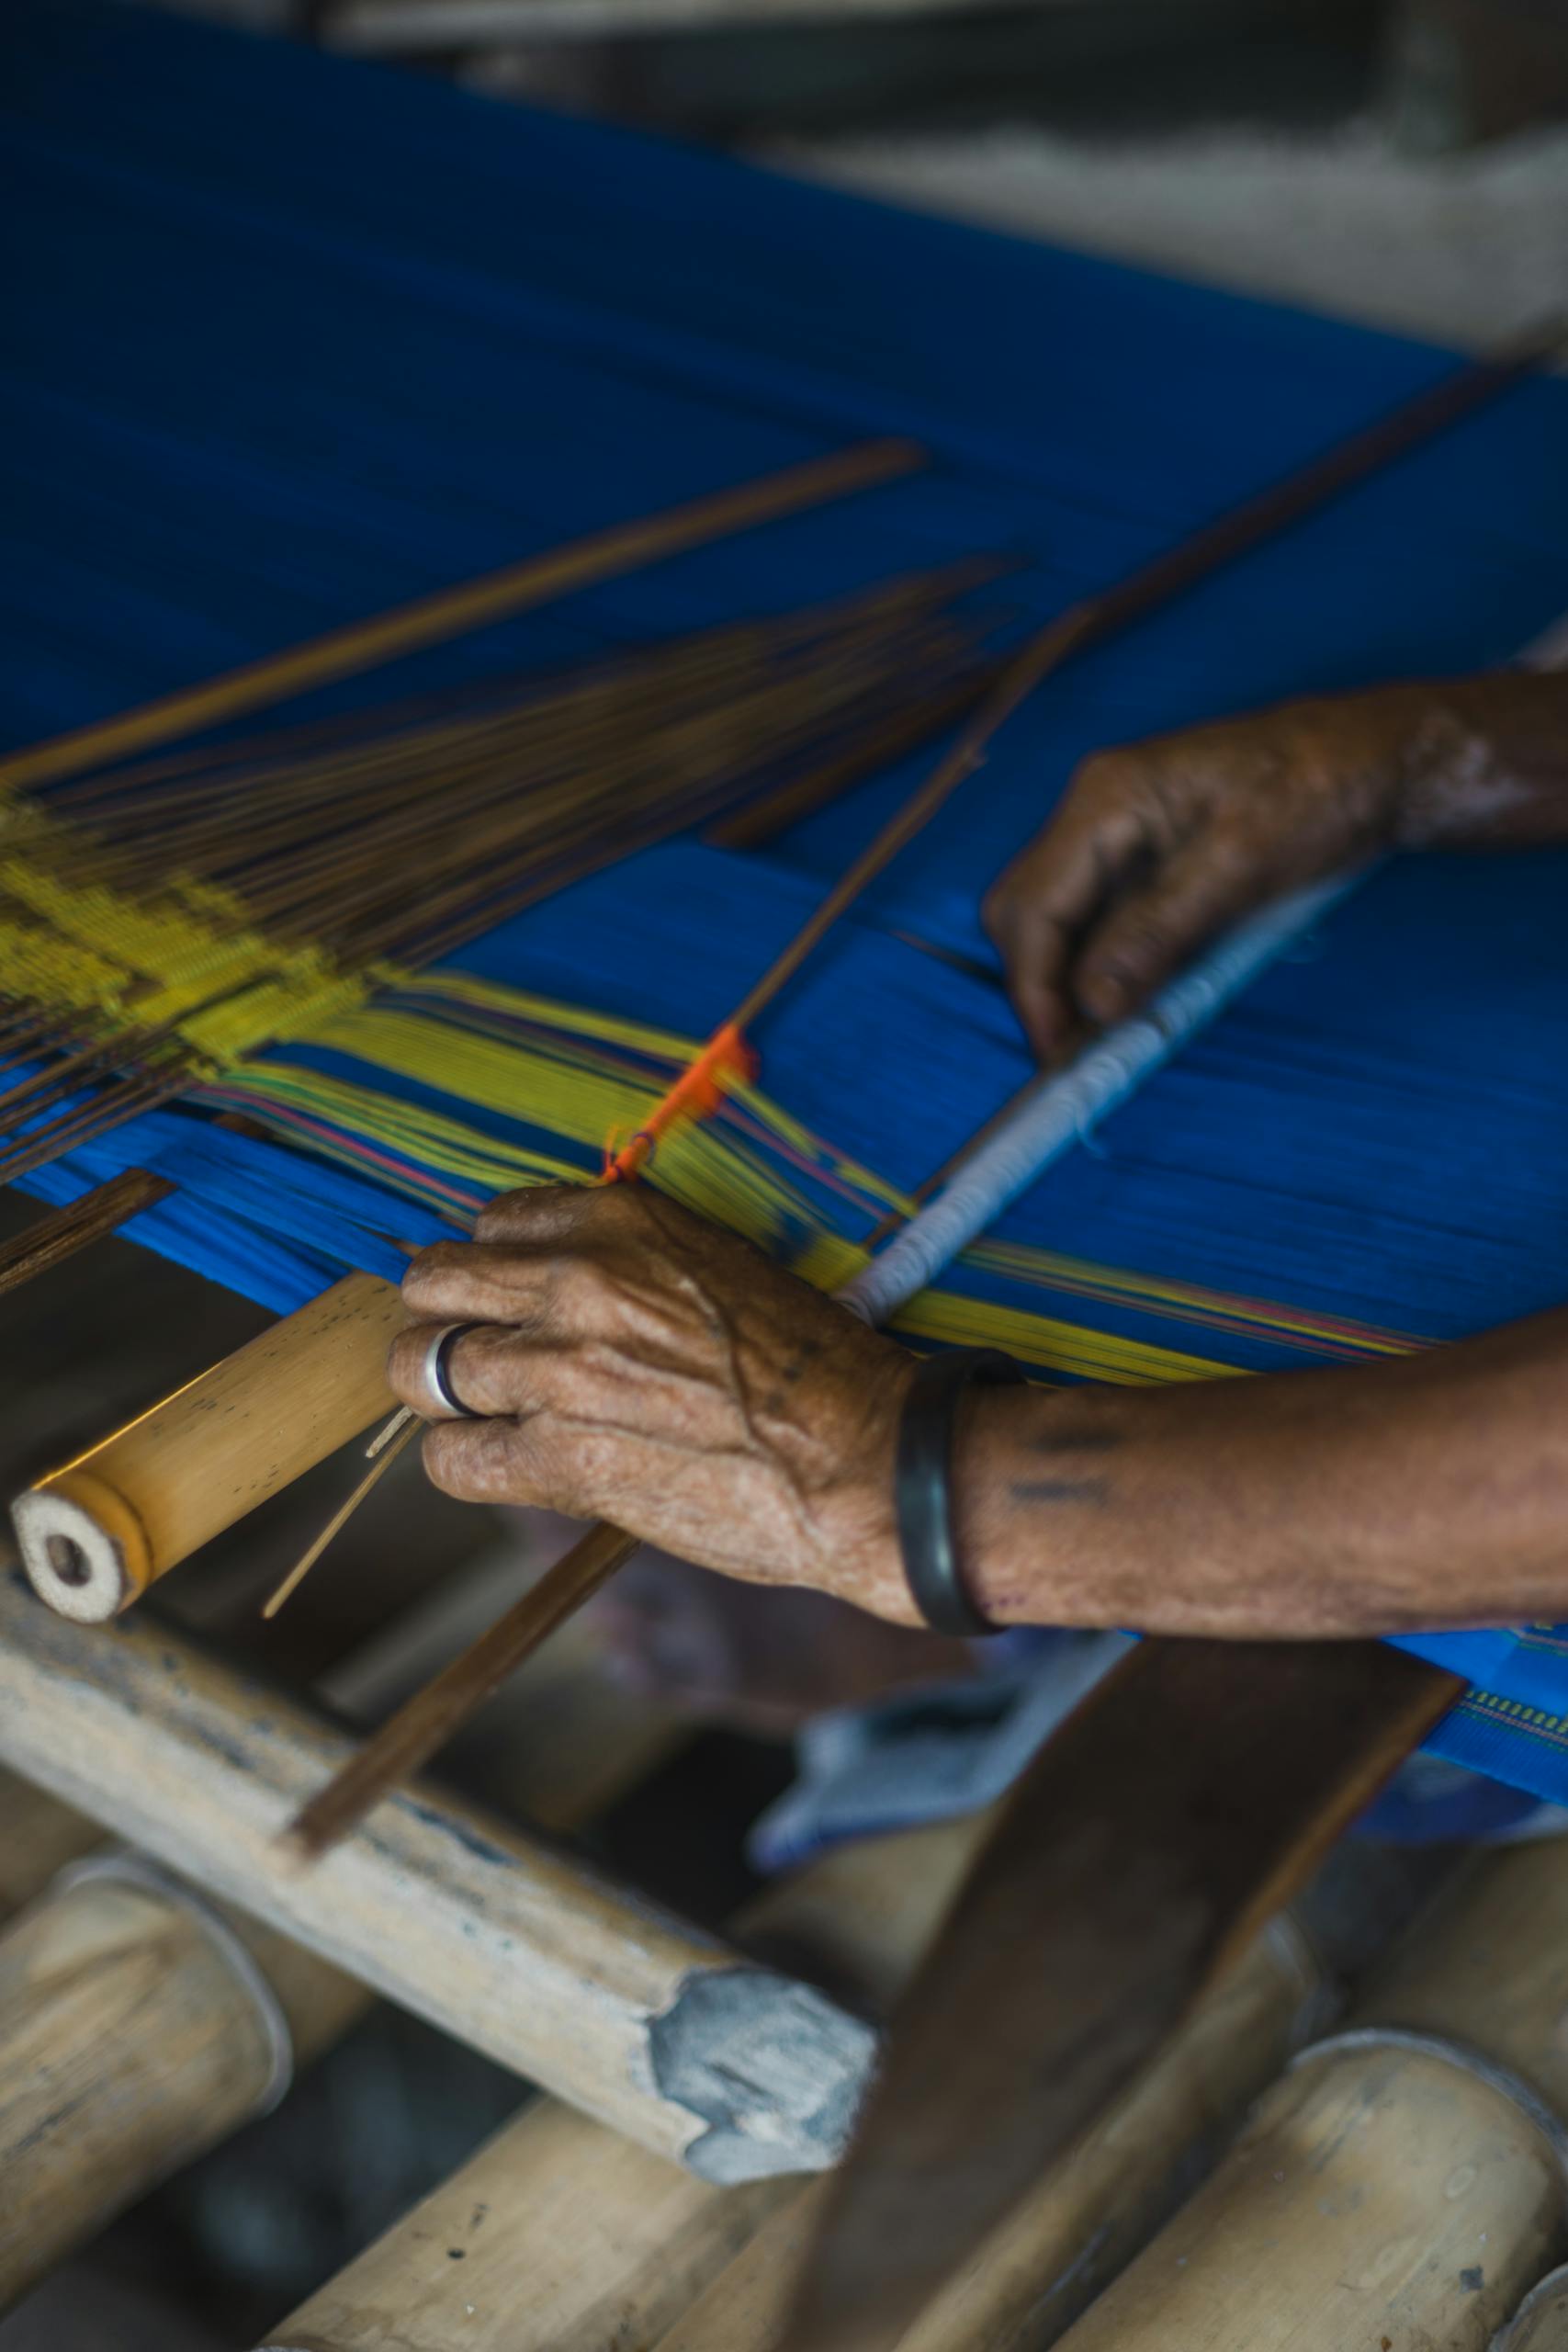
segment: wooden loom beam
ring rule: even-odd
[[[226,1897],[408,2008],[705,2177],[728,2181],[822,2166],[840,2153],[872,2059],[871,2031],[811,1989],[759,1967],[531,1836],[428,1788],[400,1792],[326,1866],[301,1872],[281,1854],[278,1836],[295,1804],[353,1745],[310,1710],[234,1673],[165,1628],[134,1622],[112,1637],[85,1631],[43,1609],[17,1576],[0,1577],[0,1758],[213,1894]]]

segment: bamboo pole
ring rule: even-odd
[[[33,1587],[52,1610],[80,1623],[101,1623],[119,1612],[181,1560],[368,1426],[393,1403],[384,1372],[388,1347],[406,1318],[396,1286],[369,1275],[354,1273],[17,1498],[11,1510],[18,1545]]]
[[[646,2352],[775,2210],[795,2199],[795,2184],[777,2180],[720,2190],[678,2171],[580,2115],[543,2100],[511,2123],[422,2204],[279,2325],[268,2352],[386,2352],[389,2313],[400,2352]],[[944,1900],[967,1866],[983,1825],[980,1818],[847,1847],[782,1880],[742,1915],[747,1942],[809,1958],[817,1972],[882,2001],[898,1988],[929,1937]]]
[[[1439,2344],[1446,2352],[1483,2352],[1532,2283],[1568,2250],[1568,2135],[1558,2117],[1568,2090],[1568,1844],[1556,1840],[1486,1857],[1423,1917],[1358,2004],[1349,2031],[1310,2050],[1269,2096],[1213,2177],[1065,2338],[1064,2352],[1344,2352],[1348,2346]]]
[[[0,1938],[0,2301],[17,2295],[168,2173],[260,2111],[280,2083],[285,2043],[293,2067],[314,2057],[367,2010],[373,1997],[364,1984],[241,1914],[206,1902],[141,1859],[102,1847],[102,1827],[28,1782],[0,1772],[0,1914],[34,1906]],[[598,1704],[604,1682],[581,1644],[552,1651],[548,1672],[525,1676],[518,1696],[537,1702],[513,1744],[523,1801],[566,1828],[591,1818],[611,1794],[668,1747],[654,1709]],[[335,1668],[327,1681],[335,1703],[357,1713],[383,1708],[437,1647],[461,1641],[470,1608],[492,1605],[493,1575],[481,1577],[478,1593],[445,1589]],[[578,1738],[576,1719],[586,1705],[594,1719],[592,1742]],[[84,1877],[66,1870],[97,1847]]]
[[[28,1907],[0,1939],[0,2308],[17,2298],[58,2260],[163,2177],[276,2102],[288,2086],[295,2062],[312,2056],[362,2012],[367,1996],[357,1984],[317,1962],[291,1964],[280,1940],[259,1930],[243,1938],[215,1910],[135,1859],[109,1857],[80,1863],[55,1890]]]
[[[350,1739],[299,1705],[217,1663],[168,1629],[133,1622],[109,1640],[44,1611],[15,1577],[0,1578],[0,1758],[201,1885],[233,1901],[395,2000],[660,2153],[718,2182],[821,2167],[839,2154],[874,2052],[871,2030],[807,1987],[752,1963],[537,1839],[426,1787],[404,1791],[377,1808],[358,1835],[311,1872],[289,1865],[278,1835],[299,1798],[350,1751]]]

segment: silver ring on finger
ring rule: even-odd
[[[469,1333],[487,1327],[479,1323],[462,1322],[442,1327],[433,1333],[427,1343],[422,1363],[422,1385],[430,1402],[423,1416],[429,1420],[447,1420],[484,1417],[459,1398],[452,1385],[450,1360],[456,1343]]]

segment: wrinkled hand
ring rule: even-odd
[[[889,1618],[914,1623],[892,1520],[892,1467],[897,1420],[913,1358],[733,1235],[711,1227],[643,1187],[526,1189],[491,1203],[477,1219],[474,1241],[436,1244],[412,1261],[402,1293],[418,1323],[394,1343],[389,1366],[393,1389],[417,1410],[429,1404],[421,1372],[433,1325],[482,1323],[451,1348],[446,1369],[454,1394],[483,1419],[434,1425],[424,1438],[424,1461],[434,1484],[462,1499],[550,1507],[580,1519],[603,1518],[685,1559],[759,1582],[813,1585]]]
[[[1031,1045],[1043,1060],[1060,1052],[1085,1021],[1098,1026],[1127,1016],[1214,934],[1280,892],[1352,865],[1403,838],[1432,837],[1441,829],[1432,801],[1434,775],[1449,754],[1452,721],[1432,688],[1401,685],[1335,699],[1310,700],[1100,753],[1082,764],[1054,820],[1002,876],[986,900],[985,921],[1004,958],[1010,989]]]

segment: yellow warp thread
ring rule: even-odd
[[[104,1029],[166,1030],[209,1080],[240,1081],[249,1102],[327,1122],[482,1194],[535,1182],[582,1181],[582,1166],[519,1137],[495,1137],[466,1119],[284,1058],[288,1045],[311,1043],[471,1107],[594,1151],[637,1128],[661,1088],[645,1064],[683,1069],[697,1049],[692,1040],[646,1023],[570,1006],[454,971],[413,977],[389,965],[344,973],[317,948],[282,944],[250,928],[240,900],[179,875],[152,897],[135,898],[72,874],[80,848],[36,810],[12,808],[0,822],[0,951],[10,995]],[[820,1205],[788,1172],[792,1154],[871,1215],[907,1214],[913,1204],[874,1171],[827,1146],[755,1087],[739,1087],[731,1099],[758,1132],[709,1122],[675,1128],[660,1149],[655,1181],[669,1196],[742,1234],[824,1289],[840,1286],[868,1254],[827,1225]],[[930,1340],[1001,1346],[1050,1372],[1134,1385],[1218,1377],[1234,1370],[1222,1361],[936,1288],[906,1307],[894,1328]],[[1356,1352],[1393,1352],[1406,1341],[1266,1303],[1234,1298],[1015,1245],[978,1244],[966,1259],[976,1270],[1211,1326],[1327,1341]],[[285,1049],[261,1061],[252,1058],[264,1045]]]
[[[451,989],[445,978],[437,994],[528,1020],[555,1035],[547,1043],[478,1035],[400,1004],[371,1003],[319,1027],[310,1042],[592,1149],[614,1129],[634,1126],[654,1091],[644,1075],[592,1063],[570,1033],[626,1050],[656,1051],[678,1065],[692,1050],[687,1041],[599,1015],[587,1016],[491,985]],[[243,1072],[245,1102],[312,1115],[483,1193],[541,1182],[582,1182],[581,1163],[562,1161],[519,1138],[501,1140],[451,1114],[274,1055]],[[655,1176],[660,1192],[750,1238],[820,1288],[836,1288],[866,1263],[867,1250],[825,1227],[819,1211],[765,1148],[721,1125],[694,1124],[674,1131],[660,1148]],[[1212,1359],[935,1288],[910,1304],[894,1326],[910,1336],[965,1344],[999,1344],[1048,1372],[1135,1385],[1226,1376],[1234,1369]],[[753,1088],[744,1101],[766,1136],[782,1134],[858,1186],[870,1208],[898,1196],[855,1162],[823,1153],[813,1137]]]
[[[279,943],[253,929],[242,900],[212,886],[176,873],[156,893],[133,895],[83,876],[83,838],[36,809],[17,805],[6,809],[0,827],[0,961],[6,994],[47,1013],[73,1015],[107,1038],[116,1030],[164,1031],[209,1073],[217,1075],[274,1038],[300,1035],[350,1009],[402,976],[391,966],[344,973],[317,947]]]

